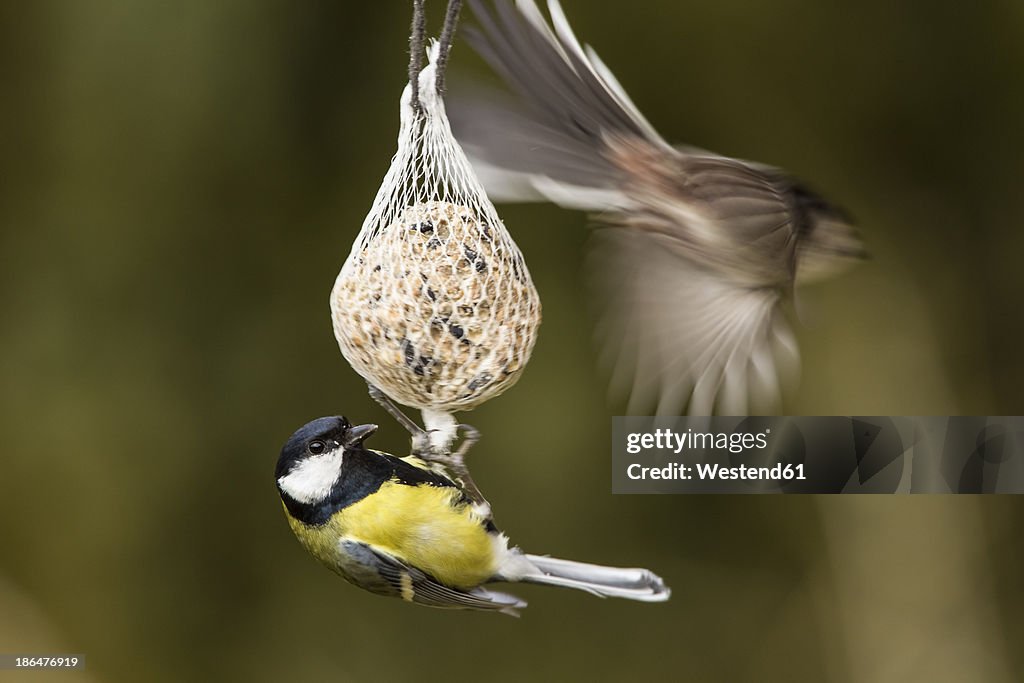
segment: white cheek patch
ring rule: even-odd
[[[278,480],[280,489],[299,502],[307,504],[312,504],[320,502],[326,499],[340,474],[342,459],[342,449],[318,456],[311,457],[303,461],[289,473]]]

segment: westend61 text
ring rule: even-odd
[[[724,467],[717,464],[697,463],[691,466],[680,463],[673,463],[660,467],[646,467],[636,463],[627,466],[627,478],[634,480],[690,480],[696,478],[700,480],[752,480],[777,481],[806,480],[803,464],[792,465],[779,463],[771,467],[752,467],[745,465],[730,467]]]

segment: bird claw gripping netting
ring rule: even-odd
[[[419,78],[420,111],[413,109],[410,86],[403,92],[398,149],[353,247],[337,279],[331,297],[332,323],[343,355],[360,375],[393,399],[412,407],[445,411],[468,410],[497,395],[516,382],[532,351],[542,313],[539,298],[519,249],[506,230],[450,130],[442,99],[435,89],[436,43]]]

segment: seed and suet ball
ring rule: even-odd
[[[505,391],[517,381],[532,351],[541,317],[539,297],[519,251],[501,222],[489,221],[467,206],[432,200],[407,207],[390,223],[355,249],[339,275],[330,299],[334,329],[344,356],[361,376],[393,399],[413,407],[449,411],[468,410]]]

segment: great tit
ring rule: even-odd
[[[275,472],[277,486],[290,527],[304,547],[321,562],[354,585],[374,593],[432,607],[495,611],[515,616],[527,603],[514,596],[486,589],[482,585],[499,581],[532,583],[573,588],[604,597],[617,597],[649,602],[666,601],[671,593],[660,577],[645,569],[614,568],[527,554],[510,545],[483,507],[474,504],[461,488],[438,467],[413,456],[400,457],[366,448],[363,441],[377,430],[376,425],[352,425],[345,417],[335,416],[316,419],[295,432],[282,448]]]
[[[591,46],[580,45],[558,1],[549,0],[550,24],[533,0],[495,0],[493,13],[482,1],[471,2],[480,27],[466,30],[467,40],[518,97],[514,99],[484,92],[448,102],[453,132],[471,157],[492,201],[544,201],[591,212],[596,224],[587,266],[595,305],[601,307],[602,361],[611,368],[615,388],[630,394],[629,414],[642,414],[655,405],[658,414],[746,414],[752,408],[767,409],[776,404],[786,369],[795,368],[798,349],[779,306],[798,284],[836,273],[865,256],[861,239],[846,213],[779,168],[668,143],[650,124]]]

